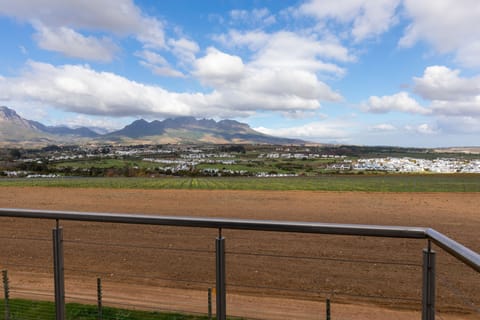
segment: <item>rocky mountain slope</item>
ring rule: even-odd
[[[193,117],[182,117],[160,121],[156,120],[149,122],[143,119],[137,120],[120,130],[101,135],[86,127],[76,128],[70,128],[66,126],[47,126],[39,122],[25,119],[20,116],[12,109],[5,107],[0,107],[0,145],[35,145],[75,143],[79,144],[88,142],[105,143],[137,144],[176,143],[213,143],[219,144],[242,143],[265,144],[301,144],[305,142],[301,140],[273,137],[254,130],[247,124],[232,120],[225,120],[217,121],[209,119],[197,119]]]

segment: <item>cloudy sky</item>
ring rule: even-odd
[[[178,0],[172,1],[106,0],[0,0],[0,104],[13,108],[24,117],[51,125],[90,126],[120,128],[136,119],[162,119],[186,115],[200,118],[233,119],[250,124],[253,128],[269,134],[327,143],[412,146],[480,146],[480,0],[290,0]]]

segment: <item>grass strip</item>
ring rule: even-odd
[[[127,320],[208,320],[207,316],[181,314],[181,313],[151,311],[132,310],[119,308],[103,307],[102,311],[103,319]],[[25,300],[26,299],[9,299],[10,315],[10,319],[17,319],[48,320],[55,319],[55,306],[53,302]],[[98,320],[98,310],[96,305],[81,304],[75,303],[66,303],[66,320]],[[4,300],[0,304],[0,315],[4,316]]]
[[[288,190],[313,191],[353,191],[376,192],[480,192],[480,175],[435,175],[327,175],[312,177],[284,177],[268,178],[246,177],[219,177],[215,178],[203,177],[181,177],[143,178],[65,178],[43,179],[12,179],[4,178],[0,179],[0,187],[50,187],[83,188],[137,189],[204,189],[237,190],[277,190],[281,191]]]

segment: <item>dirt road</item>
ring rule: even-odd
[[[225,230],[227,249],[227,281],[230,314],[265,319],[317,319],[324,313],[324,298],[331,297],[336,319],[417,319],[421,298],[421,259],[425,241],[357,237],[310,235]],[[75,189],[46,188],[0,188],[0,207],[191,216],[413,226],[431,227],[480,252],[480,195],[465,193],[404,193],[233,191],[149,190]],[[217,231],[185,228],[116,225],[97,223],[62,222],[65,235],[65,263],[68,299],[73,300],[87,296],[95,298],[95,278],[100,275],[105,283],[106,299],[113,303],[132,299],[140,306],[154,305],[166,309],[206,312],[206,288],[214,286],[214,241]],[[0,249],[1,266],[10,270],[13,288],[51,293],[51,221],[1,218],[0,235],[5,244]],[[474,311],[480,304],[480,276],[438,249],[438,309],[443,319],[478,319],[480,315]]]

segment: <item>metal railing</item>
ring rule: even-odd
[[[230,219],[143,215],[60,211],[33,210],[0,208],[0,217],[8,217],[57,220],[56,226],[53,230],[54,274],[56,314],[56,319],[61,320],[65,319],[65,300],[63,254],[63,233],[59,223],[60,220],[152,225],[218,229],[218,235],[216,242],[216,311],[217,319],[226,320],[225,247],[225,239],[222,235],[222,229],[322,234],[410,239],[428,239],[428,244],[423,253],[422,315],[422,320],[435,320],[435,254],[430,245],[435,244],[480,274],[480,255],[457,242],[430,228],[368,225],[342,224],[303,222]]]

